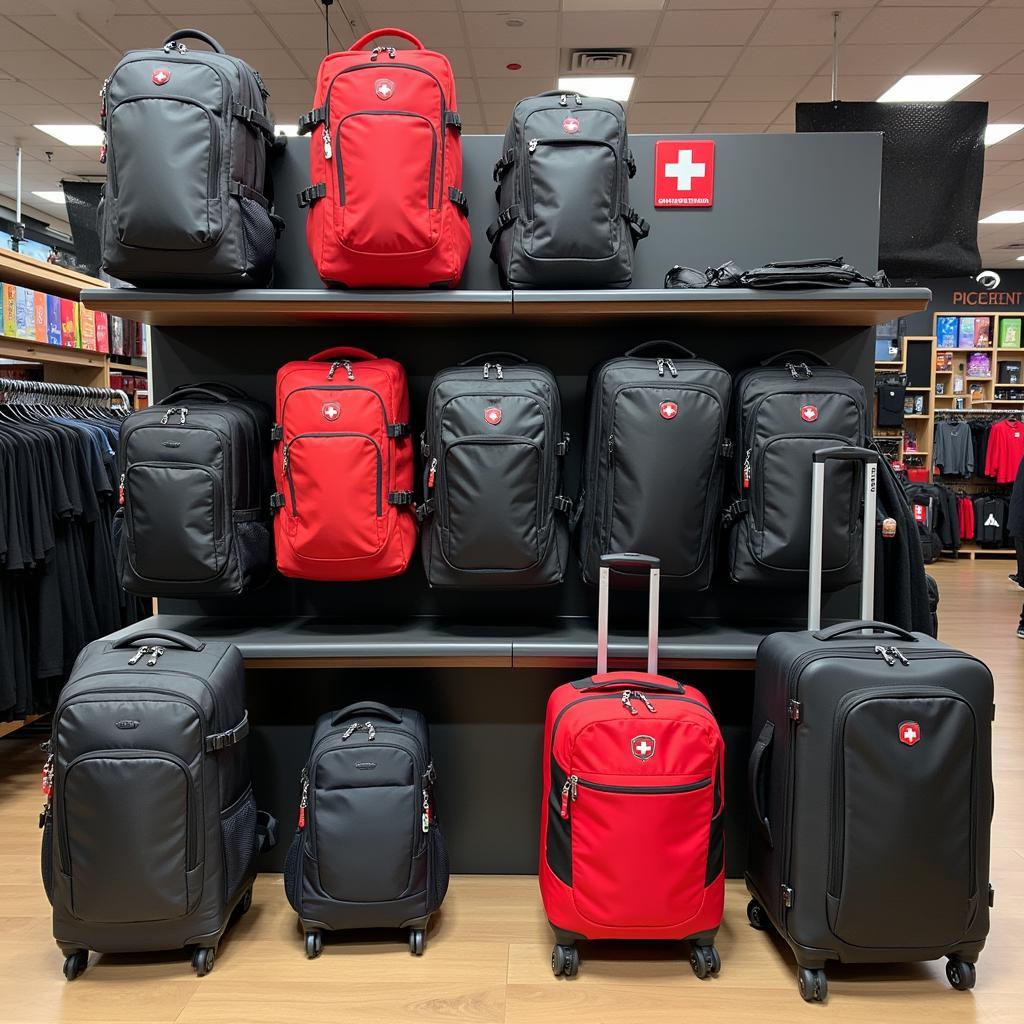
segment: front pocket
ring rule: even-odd
[[[435,242],[433,210],[437,204],[435,196],[439,145],[436,127],[426,116],[406,111],[358,111],[341,118],[336,135],[336,155],[339,203],[342,208],[342,242],[348,249],[369,254],[388,255],[417,252],[432,247]],[[351,171],[357,160],[358,174]]]
[[[443,546],[446,559],[454,568],[470,570],[517,571],[533,567],[540,559],[540,546],[542,483],[542,453],[538,444],[530,438],[512,436],[501,438],[468,438],[454,442],[446,448],[440,479],[446,540]]]
[[[251,874],[256,851],[256,831],[257,805],[250,785],[233,805],[221,813],[221,832],[224,863],[224,879],[225,901],[229,903],[242,884]]]
[[[552,139],[531,139],[528,145],[526,174],[529,254],[538,259],[603,259],[612,257],[617,250],[618,230],[617,154],[612,144],[588,140]]]
[[[135,463],[128,468],[125,478],[125,516],[130,544],[130,560],[134,572],[142,579],[179,582],[198,582],[213,578],[221,572],[224,562],[221,510],[223,502],[220,479],[209,467],[179,463]]]
[[[871,948],[950,947],[963,937],[976,904],[975,852],[976,838],[976,722],[970,705],[950,690],[920,687],[898,694],[891,687],[853,693],[837,707],[833,743],[830,859],[827,900],[829,923],[834,935],[850,945]]]
[[[684,783],[667,780],[661,784],[653,780],[644,785],[622,783],[622,776],[586,779],[569,776],[576,798],[562,801],[562,817],[569,817],[571,828],[572,891],[576,909],[585,918],[599,925],[662,928],[685,922],[699,912],[704,896],[713,795],[710,777]],[[627,846],[628,856],[620,853]]]
[[[154,250],[196,250],[209,246],[220,231],[211,216],[211,203],[218,195],[220,133],[212,112],[197,102],[177,97],[138,97],[120,102],[111,111],[108,130],[113,200],[116,204],[117,238],[125,245]]]
[[[99,924],[173,920],[189,914],[199,897],[198,880],[190,890],[190,871],[199,865],[196,819],[200,807],[186,763],[163,752],[112,750],[84,755],[68,765],[61,790],[63,837],[63,868],[71,880],[71,909],[74,917]]]
[[[383,484],[383,457],[380,447],[371,436],[360,433],[319,432],[296,435],[283,449],[283,469],[286,482],[291,544],[296,553],[319,559],[341,559],[365,557],[377,553],[382,546]]]

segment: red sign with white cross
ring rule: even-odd
[[[916,745],[920,741],[921,732],[919,724],[913,721],[905,721],[900,723],[899,728],[899,738],[901,743],[910,746]]]
[[[714,169],[715,143],[710,140],[693,141],[689,140],[675,141],[657,140],[655,146],[655,164],[654,205],[656,209],[687,208],[709,208],[713,205],[714,191]]]

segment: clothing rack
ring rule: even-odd
[[[84,406],[95,404],[95,400],[108,401],[119,400],[122,411],[131,412],[131,405],[127,393],[123,390],[104,387],[97,387],[0,377],[0,403],[9,402],[13,396],[32,396],[39,398],[62,399],[61,404]]]

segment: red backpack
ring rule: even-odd
[[[457,113],[453,70],[446,56],[425,49],[415,36],[393,27],[370,32],[354,43],[351,50],[328,55],[320,65],[315,96],[317,107],[299,118],[299,133],[312,132],[310,162],[311,184],[298,195],[299,207],[308,207],[307,238],[312,258],[322,279],[351,287],[455,287],[463,272],[471,242],[467,200],[462,190],[461,122]],[[369,54],[363,49],[372,39],[385,36],[404,38],[417,49],[397,51],[393,46],[375,46]]]
[[[277,491],[272,497],[277,567],[285,576],[321,580],[346,581],[380,578],[401,574],[406,568],[415,548],[416,526],[413,503],[413,448],[410,436],[408,384],[404,368],[392,359],[381,359],[359,348],[335,347],[282,367],[277,374],[274,468]]]

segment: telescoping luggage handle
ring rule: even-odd
[[[189,651],[196,653],[204,651],[206,644],[180,632],[165,629],[141,628],[131,632],[111,643],[109,650],[115,650],[129,647],[141,640],[158,639],[173,643]]]
[[[605,675],[608,670],[610,572],[612,568],[641,568],[649,570],[648,640],[647,674],[656,676],[658,669],[658,655],[660,568],[660,558],[632,552],[601,555],[599,562],[599,578],[597,675]]]
[[[821,620],[822,569],[823,564],[824,492],[825,466],[828,461],[861,462],[864,466],[864,499],[860,619],[866,622],[872,619],[874,596],[874,560],[877,474],[878,454],[873,450],[851,446],[838,446],[816,450],[813,455],[808,595],[808,631],[820,630]]]

